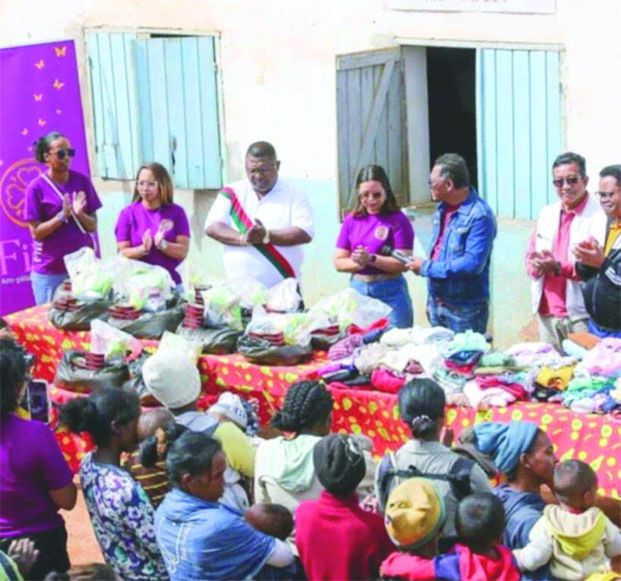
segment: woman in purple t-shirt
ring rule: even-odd
[[[413,323],[413,309],[406,282],[402,274],[406,270],[404,264],[392,256],[385,256],[382,250],[385,246],[411,256],[414,243],[414,233],[410,222],[400,209],[383,168],[377,165],[369,165],[361,169],[356,180],[356,188],[358,195],[358,204],[353,213],[347,215],[342,225],[336,245],[334,264],[338,271],[352,273],[350,286],[360,293],[382,301],[393,309],[389,317],[392,324],[399,328],[411,327]]]
[[[118,249],[120,253],[129,258],[141,260],[147,263],[161,266],[168,270],[176,284],[180,284],[181,280],[176,268],[186,257],[188,252],[190,236],[189,224],[184,209],[173,202],[173,187],[171,178],[165,167],[158,163],[154,162],[142,165],[138,170],[132,203],[121,211],[115,229]]]
[[[68,276],[63,257],[85,246],[95,247],[92,234],[97,228],[96,212],[102,205],[90,180],[87,176],[68,169],[76,152],[71,146],[67,138],[58,132],[52,132],[35,142],[35,160],[47,164],[47,170],[43,172],[30,183],[26,191],[24,219],[28,224],[34,240],[31,275],[31,281],[36,304],[42,304],[50,301],[56,289]]]
[[[77,492],[73,480],[73,475],[50,428],[44,423],[20,418],[15,412],[26,388],[27,374],[27,365],[23,348],[10,339],[2,338],[0,344],[0,494],[1,501],[0,520],[0,550],[6,551],[14,540],[27,538],[33,541],[39,553],[27,579],[42,579],[51,571],[62,573],[68,570],[70,565],[67,549],[67,534],[63,518],[58,513],[59,509],[71,510],[76,502]]]

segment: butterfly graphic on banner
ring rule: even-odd
[[[62,57],[66,56],[66,52],[67,48],[66,46],[61,46],[63,47],[54,47],[54,50],[57,57]]]

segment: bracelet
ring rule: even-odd
[[[56,218],[58,218],[61,222],[65,223],[67,222],[67,218],[62,211],[61,211],[57,213]]]
[[[166,250],[167,246],[168,248],[168,243],[163,237],[162,239],[158,245],[157,248],[162,251]]]
[[[270,242],[270,231],[266,229],[266,232],[262,241],[263,244],[269,244]]]

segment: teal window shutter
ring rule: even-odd
[[[96,32],[87,34],[93,101],[97,166],[101,177],[115,179],[133,179],[137,169],[142,163],[156,161],[163,164],[171,173],[176,187],[190,189],[219,189],[222,185],[222,165],[220,145],[219,114],[214,37],[163,37],[138,39],[137,34]]]
[[[99,174],[102,178],[132,179],[140,159],[140,152],[135,69],[133,63],[133,42],[137,35],[131,34],[97,32],[87,34],[87,40],[94,115],[96,154]]]
[[[191,189],[219,189],[222,185],[220,144],[214,39],[210,37],[178,37],[174,38],[151,38],[137,40],[135,49],[138,95],[141,114],[140,130],[143,161],[159,161],[171,171],[176,187]]]
[[[560,64],[560,54],[555,51],[491,49],[477,49],[476,72],[477,112],[477,141],[479,165],[478,183],[482,194],[498,216],[530,220],[536,219],[541,208],[556,198],[551,181],[551,166],[554,159],[561,152],[562,146]]]

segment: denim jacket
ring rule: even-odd
[[[469,195],[452,217],[447,225],[442,248],[437,259],[425,261],[421,267],[421,275],[429,278],[429,293],[432,298],[444,300],[453,304],[469,304],[484,303],[489,300],[489,271],[492,246],[497,231],[495,218],[490,207],[471,186]],[[430,257],[439,235],[446,204],[440,203],[433,217],[433,230],[430,251]]]

